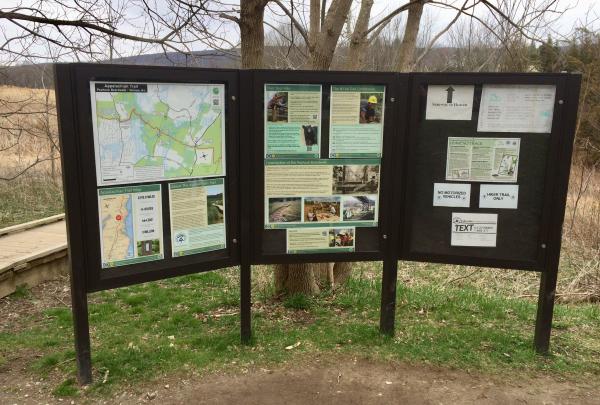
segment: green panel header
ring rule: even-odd
[[[375,92],[382,93],[386,90],[384,85],[331,85],[331,91],[346,92],[359,92],[364,93]]]
[[[224,184],[224,178],[212,178],[210,179],[206,179],[190,181],[178,182],[169,184],[169,189],[171,190],[188,188],[199,187]]]
[[[266,84],[265,87],[266,91],[298,91],[317,92],[321,91],[321,85],[299,84]]]
[[[346,158],[344,159],[327,159],[309,160],[287,159],[277,159],[265,160],[265,166],[294,165],[362,165],[378,165],[381,163],[381,159],[376,158],[366,159],[354,159]]]
[[[98,192],[100,196],[121,194],[136,193],[155,191],[161,191],[161,184],[152,184],[150,185],[128,186],[121,187],[107,188],[99,189]]]

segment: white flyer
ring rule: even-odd
[[[474,85],[428,85],[427,97],[426,120],[465,120],[470,121],[472,118],[472,113],[474,93]]]
[[[483,184],[480,187],[479,208],[517,209],[518,204],[518,197],[519,185],[505,185]]]
[[[483,85],[477,132],[509,132],[532,133],[551,133],[556,89],[555,85]]]
[[[468,213],[452,213],[451,236],[451,246],[493,247],[496,247],[497,225],[498,214]]]
[[[471,186],[470,184],[452,183],[434,183],[433,202],[433,206],[448,207],[470,207],[470,194]]]

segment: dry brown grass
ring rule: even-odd
[[[0,86],[0,178],[12,178],[24,171],[41,171],[55,176],[59,176],[57,159],[58,155],[57,138],[58,132],[54,90],[30,89],[8,86]]]

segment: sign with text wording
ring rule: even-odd
[[[470,207],[470,192],[471,186],[470,184],[448,183],[434,183],[433,206],[450,207]]]
[[[426,120],[471,120],[472,116],[473,99],[474,95],[474,85],[428,85],[427,98]]]
[[[496,247],[497,226],[498,214],[462,213],[452,213],[451,236],[451,246],[493,247]]]
[[[480,188],[479,208],[517,209],[518,203],[518,195],[519,185],[504,185],[482,184]]]

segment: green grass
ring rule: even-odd
[[[257,267],[254,273],[253,345],[240,345],[238,308],[239,290],[237,268],[149,283],[90,295],[89,307],[95,383],[83,394],[74,382],[75,368],[70,310],[63,307],[50,308],[21,320],[20,332],[0,332],[0,365],[9,364],[14,356],[32,357],[28,367],[30,374],[53,377],[58,382],[53,392],[57,396],[90,395],[108,395],[120,386],[146,380],[167,373],[195,370],[201,372],[224,370],[238,371],[253,365],[269,365],[324,354],[359,356],[378,360],[426,363],[488,373],[549,374],[575,379],[600,374],[600,309],[596,304],[556,305],[551,357],[537,356],[532,349],[533,328],[536,306],[533,300],[507,298],[500,294],[486,294],[471,286],[454,287],[425,284],[408,287],[399,281],[397,294],[396,336],[392,338],[378,334],[380,295],[380,263],[359,264],[352,278],[343,290],[314,297],[295,295],[282,301],[273,301],[268,270]],[[290,351],[284,348],[297,342],[302,343]]]

